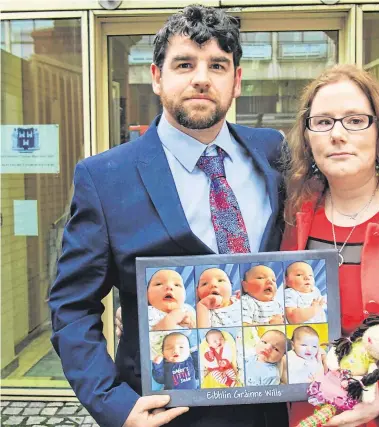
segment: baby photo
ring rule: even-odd
[[[201,382],[201,388],[219,388],[238,387],[243,385],[243,371],[242,356],[243,352],[242,345],[242,333],[241,328],[230,328],[227,330],[216,329],[199,330],[200,350]]]
[[[170,407],[185,406],[204,406],[305,401],[307,397],[307,387],[328,373],[326,361],[329,345],[341,336],[341,322],[337,255],[335,251],[308,250],[249,254],[218,254],[206,256],[142,257],[136,259],[139,321],[142,389],[143,395],[170,394]]]
[[[285,288],[284,292],[285,300],[285,315],[288,323],[292,324],[315,323],[323,323],[327,322],[327,289],[326,285],[325,260],[312,260],[308,261],[285,262]]]
[[[244,328],[245,356],[245,382],[246,386],[264,386],[286,384],[285,363],[285,357],[287,346],[287,339],[284,326],[266,327],[252,327]]]
[[[196,306],[197,316],[197,327],[204,328],[230,326],[242,326],[240,292],[240,281],[239,266],[235,264],[214,265],[195,266],[195,279],[197,291],[197,302]]]
[[[328,371],[326,363],[326,351],[322,348],[321,343],[327,343],[328,337],[327,325],[304,325],[287,329],[287,335],[290,339],[292,348],[287,355],[287,364],[288,384],[301,383],[305,383],[312,382],[317,375],[325,373]]]
[[[186,267],[164,268],[159,269],[155,268],[146,268],[146,274],[149,330],[154,331],[162,330],[187,329],[196,328],[196,313],[194,308],[195,302],[193,267],[188,266]]]
[[[197,389],[199,384],[197,339],[196,332],[185,331],[181,332],[177,331],[163,332],[150,332],[151,353],[152,381],[152,390],[190,390]],[[156,350],[159,341],[160,352]]]
[[[271,324],[271,325],[280,324],[284,324],[284,308],[283,285],[283,270],[281,262],[270,262],[263,264],[242,264],[240,268],[242,279],[242,320],[244,326]]]

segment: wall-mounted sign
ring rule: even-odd
[[[38,236],[38,221],[37,200],[13,200],[14,214],[14,236]]]
[[[59,124],[51,125],[1,125],[1,154],[0,173],[59,173]]]

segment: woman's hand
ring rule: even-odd
[[[377,384],[376,386],[375,401],[368,403],[361,402],[354,406],[352,410],[345,411],[340,414],[335,416],[328,421],[325,425],[325,427],[333,427],[331,426],[340,427],[357,427],[370,421],[374,420],[379,417],[379,390]],[[377,423],[379,427],[379,418]]]

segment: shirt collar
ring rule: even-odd
[[[177,129],[170,124],[163,113],[159,122],[157,130],[160,139],[164,147],[185,167],[187,171],[191,173],[194,169],[198,160],[201,155],[205,154],[205,150],[207,155],[213,155],[215,150],[215,145],[216,145],[223,149],[232,160],[231,154],[233,153],[234,145],[225,120],[219,133],[213,142],[207,145],[204,144]]]

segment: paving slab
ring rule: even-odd
[[[1,401],[1,425],[7,426],[40,427],[44,426],[51,427],[99,427],[87,411],[80,403],[74,402],[63,402],[59,401],[51,402],[44,402],[8,401]]]
[[[25,417],[19,416],[11,416],[7,419],[2,419],[2,424],[5,425],[9,425],[16,426],[21,425]]]
[[[23,410],[23,408],[21,407],[7,407],[9,408],[5,408],[2,413],[4,414],[2,415],[19,415]]]
[[[23,415],[28,416],[35,415],[39,415],[39,412],[40,414],[42,408],[40,407],[28,407],[26,408],[25,408],[22,414]]]

